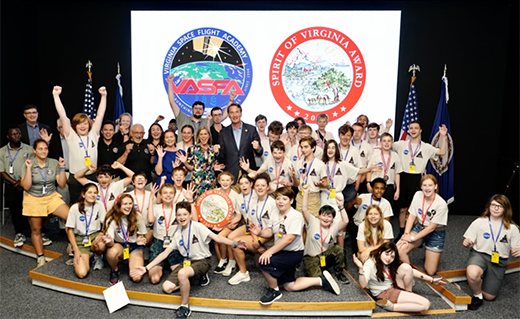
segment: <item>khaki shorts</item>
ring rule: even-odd
[[[91,246],[87,247],[86,248],[83,244],[83,236],[77,235],[75,237],[76,243],[79,249],[81,254],[90,254],[91,250]],[[96,232],[90,235],[89,234],[90,241],[93,242],[96,237],[100,234],[100,232]]]
[[[308,196],[308,210],[314,217],[318,218],[319,216],[320,203],[321,203],[320,193],[310,193]],[[302,209],[303,197],[300,190],[296,197],[296,210],[302,213]]]
[[[37,197],[33,196],[26,192],[24,192],[23,205],[23,215],[31,217],[45,217],[54,212],[59,206],[67,204],[62,200],[62,197],[59,193],[55,192],[49,195],[41,197]]]

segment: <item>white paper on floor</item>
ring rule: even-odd
[[[103,292],[109,312],[112,313],[129,304],[129,299],[125,288],[122,281],[103,291]]]

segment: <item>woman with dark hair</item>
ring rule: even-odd
[[[74,260],[73,264],[76,275],[80,278],[84,278],[88,275],[90,268],[90,253],[92,252],[99,256],[104,253],[105,247],[104,241],[96,240],[98,236],[102,236],[100,232],[106,215],[106,211],[101,203],[97,201],[98,189],[97,185],[93,183],[86,183],[83,187],[80,197],[76,203],[71,206],[67,220],[65,224],[67,236],[74,252]],[[101,269],[103,266],[102,258],[95,259],[94,269]]]
[[[440,277],[436,278],[426,275],[414,269],[408,264],[399,262],[399,254],[396,245],[390,242],[386,242],[377,249],[371,252],[370,257],[364,264],[353,254],[353,260],[359,270],[358,281],[362,288],[368,288],[373,296],[378,299],[377,304],[378,305],[389,311],[408,312],[420,312],[428,310],[430,306],[429,300],[419,295],[412,292],[413,282],[413,278],[418,278],[431,283],[445,285],[446,283]]]
[[[491,301],[495,299],[498,294],[502,281],[503,281],[509,257],[520,257],[520,235],[518,227],[514,223],[512,219],[512,210],[511,203],[505,195],[497,194],[491,197],[487,203],[484,213],[469,226],[464,235],[463,246],[471,249],[467,262],[467,267],[466,274],[469,286],[473,295],[471,303],[468,307],[471,310],[477,310],[482,304],[484,299]]]
[[[23,215],[27,216],[31,229],[31,239],[37,255],[37,266],[45,265],[45,258],[43,254],[43,244],[41,230],[43,222],[43,218],[48,216],[51,213],[62,219],[67,220],[69,208],[57,191],[56,182],[59,187],[65,187],[67,180],[65,172],[65,160],[60,157],[59,161],[54,159],[48,158],[48,143],[42,139],[35,139],[33,146],[33,151],[35,155],[34,160],[28,159],[25,161],[26,169],[22,171],[20,185],[25,191],[23,201]]]
[[[103,240],[107,246],[106,259],[111,268],[109,282],[113,285],[117,284],[119,280],[119,276],[118,263],[123,260],[128,260],[129,272],[136,268],[144,265],[143,253],[143,249],[147,242],[145,236],[147,232],[145,222],[137,210],[134,205],[134,201],[131,195],[123,193],[117,199],[114,205],[107,214],[103,226]],[[140,282],[143,275],[129,276],[135,282]]]

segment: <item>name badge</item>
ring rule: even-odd
[[[415,173],[416,171],[416,167],[414,163],[415,162],[411,162],[409,166],[409,173]]]
[[[326,260],[325,256],[320,256],[320,265],[321,267],[325,267],[326,265]]]
[[[164,235],[163,244],[163,248],[168,248],[168,247],[170,244],[170,236],[166,235],[165,237]]]
[[[189,259],[185,259],[183,262],[183,268],[185,268],[191,266],[191,261]]]
[[[88,235],[84,235],[86,236],[83,236],[82,245],[83,243],[84,247],[90,247],[92,244],[89,236]]]
[[[329,193],[329,197],[332,199],[335,199],[336,197],[336,190],[334,189],[330,189]]]
[[[499,263],[499,253],[497,251],[493,251],[491,255],[491,262],[497,264]]]
[[[10,166],[9,169],[9,174],[14,174],[14,170],[13,166]]]
[[[246,235],[250,235],[251,233],[250,232],[248,223],[246,223],[245,226],[245,233]]]
[[[45,186],[43,186],[42,191],[42,195],[46,195],[47,193],[47,187]]]
[[[123,259],[126,260],[129,258],[129,254],[130,254],[128,245],[124,248],[123,253]]]
[[[91,165],[91,158],[90,156],[86,156],[84,157],[85,167],[89,167],[87,166]]]

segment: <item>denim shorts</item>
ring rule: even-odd
[[[426,249],[435,252],[440,253],[443,251],[445,240],[445,230],[435,230],[422,239]],[[416,222],[411,231],[411,233],[417,234],[425,228],[422,224]]]
[[[163,268],[167,266],[173,266],[182,262],[184,258],[181,255],[178,250],[175,249],[169,254],[167,258],[159,263],[158,266],[161,266]],[[156,238],[153,238],[152,245],[151,243],[150,250],[150,260],[154,259],[161,253],[166,249],[163,246],[164,242],[163,241]],[[167,262],[168,264],[165,263]]]

